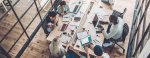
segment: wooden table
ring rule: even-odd
[[[92,23],[91,23],[93,18],[95,17],[93,15],[97,14],[99,18],[98,17],[99,22],[101,20],[106,20],[107,21],[105,17],[105,16],[109,16],[108,15],[103,9],[99,8],[99,6],[97,6],[94,2],[94,4],[90,12],[87,16],[87,19],[88,20],[84,21],[85,22],[83,26],[81,27],[84,28],[86,29],[84,30],[89,30],[88,34],[90,35],[92,39],[92,43],[95,45],[99,45],[102,46],[104,38],[102,34],[98,34],[96,33],[96,29]],[[75,49],[85,53],[87,52],[85,51],[84,48],[81,43],[80,40],[77,39],[77,40],[74,46]],[[90,55],[91,53],[91,55],[95,55],[93,51],[91,51]],[[81,47],[77,47],[77,45],[79,46]]]
[[[56,36],[60,36],[61,33],[64,32],[64,31],[60,31],[61,28],[63,24],[68,24],[68,26],[66,30],[65,30],[65,32],[70,33],[71,29],[73,25],[77,28],[74,29],[75,34],[80,28],[81,30],[81,25],[84,25],[82,24],[85,20],[86,16],[84,15],[86,15],[86,11],[87,11],[89,7],[88,7],[90,3],[91,0],[86,1],[88,0],[83,0],[84,3],[82,4],[81,8],[80,8],[78,13],[74,15],[71,13],[68,14],[72,16],[71,17],[70,19],[72,19],[68,22],[62,22],[63,17],[62,19],[62,17],[58,17],[59,20],[58,25],[50,34],[47,38],[48,41],[52,41]],[[75,8],[74,3],[75,5],[81,0],[70,0],[69,3],[70,10]],[[74,17],[80,17],[81,18],[80,21],[76,22],[74,21]],[[74,42],[75,35],[76,34],[72,35],[72,42]]]

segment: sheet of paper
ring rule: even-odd
[[[70,41],[71,37],[70,37],[66,35],[62,35],[60,39],[60,40],[62,43],[66,43]]]
[[[63,18],[62,22],[63,21],[69,21],[71,19],[70,16],[71,15],[64,15]]]
[[[77,35],[78,39],[82,39],[87,37],[88,35],[89,34],[85,31],[83,32],[81,32],[77,33]]]
[[[81,43],[84,44],[89,42],[88,36],[86,38],[82,39],[81,38]]]

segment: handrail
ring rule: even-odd
[[[143,20],[144,16],[144,13],[140,19],[138,26],[136,29],[136,31],[133,36],[135,36],[139,28],[139,27],[141,24]],[[150,1],[149,1],[144,12],[145,14],[148,9],[150,2]],[[130,43],[130,45],[133,41],[133,38]]]
[[[48,11],[42,20],[38,25],[31,35],[29,40],[28,38],[27,40],[21,49],[17,54],[15,58],[20,58],[20,57],[24,52],[25,50],[28,46],[32,40],[33,38],[41,27],[42,25],[42,21],[44,21],[46,17],[46,16],[48,13]],[[49,10],[49,11],[53,10],[53,8],[52,6]],[[35,0],[33,1],[36,3]],[[55,4],[54,2],[53,6]],[[35,4],[35,5],[36,5],[37,4]],[[39,12],[39,11],[38,10],[38,12]]]
[[[36,14],[31,21],[27,26],[25,29],[26,31],[28,29],[31,24],[35,19],[37,17],[38,13],[36,13]],[[21,34],[14,43],[12,47],[9,49],[8,54],[14,46],[18,41],[24,33],[23,31]],[[43,7],[38,11],[40,11],[45,7]],[[44,6],[46,5],[45,3]],[[33,3],[34,5],[34,2]]]
[[[146,32],[143,33],[142,38],[140,41],[140,42],[141,43],[137,42],[138,43],[136,48],[134,45],[135,45],[135,41],[138,40],[138,37],[136,38],[135,36],[140,36],[137,34],[140,30],[141,32],[140,27],[140,26],[142,23],[143,21],[143,28],[145,29],[145,24],[147,23],[144,23],[145,20],[146,22],[146,17],[145,16],[149,7],[150,3],[150,1],[146,1],[148,2],[144,5],[143,5],[145,1],[146,0],[139,1],[141,0],[138,0],[137,3],[137,5],[135,7],[133,19],[131,33],[130,34],[130,38],[128,44],[128,48],[126,58],[128,58],[135,57],[137,52],[138,52],[139,48],[137,47],[141,47],[142,49],[142,45],[141,45],[144,40],[144,36],[146,36],[145,33]],[[141,10],[142,11],[144,7],[145,8],[142,14]],[[147,33],[148,34],[149,29],[147,29],[148,31],[146,31]],[[142,2],[141,4],[140,6],[140,2]],[[133,56],[133,52],[134,50],[134,54]],[[137,16],[142,15],[139,17]],[[146,27],[149,28],[150,26]],[[136,21],[140,20],[139,21],[139,22]],[[145,31],[145,30],[141,30],[143,31]],[[140,11],[141,13],[140,15]]]
[[[8,10],[0,19],[1,21],[11,9],[12,8],[8,9]],[[13,7],[17,4],[20,0],[18,0],[14,3]]]
[[[138,49],[139,51],[139,48],[144,40],[147,34],[150,29],[150,22],[145,32],[144,33],[144,34],[141,39],[137,47],[136,48],[134,54],[133,52],[133,57],[135,57],[135,54],[136,56]]]
[[[11,29],[6,33],[2,39],[1,41],[0,39],[0,44],[6,37],[13,29],[17,24],[19,21],[17,19],[17,22],[11,27],[13,28],[9,28]],[[24,15],[28,12],[29,9],[31,9],[32,5],[33,7],[34,1],[29,7],[28,9],[27,7],[27,10],[23,13],[19,19],[20,21],[22,19]]]

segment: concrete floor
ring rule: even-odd
[[[36,35],[32,41],[29,45],[27,49],[26,49],[24,53],[21,57],[22,58],[48,58],[49,56],[49,52],[48,47],[49,43],[47,41],[45,37],[45,35],[41,27],[39,31]],[[124,21],[131,27],[133,11],[135,10],[133,10],[134,8],[134,4],[135,0],[116,0],[114,5],[113,8],[115,10],[117,10],[121,12],[125,9],[123,8],[127,8],[127,11],[124,16]],[[16,19],[13,13],[12,12],[11,10],[10,13],[5,19],[4,19],[0,21],[0,40],[3,37],[6,32],[8,32],[8,31],[16,21]],[[18,23],[17,24],[17,25],[13,30],[5,39],[1,44],[3,48],[4,47],[7,52],[10,47],[18,37],[19,35],[17,34],[21,34],[22,30]],[[13,49],[11,50],[9,54],[14,58],[15,56],[18,52],[24,43],[27,39],[24,34],[21,38],[17,43]],[[24,11],[25,11],[24,8],[26,9],[26,8],[30,3],[31,2],[21,0],[21,2],[15,7],[15,11],[17,11],[17,13],[19,16],[19,18]],[[29,10],[28,14],[23,17],[21,21],[25,27],[26,27],[29,22],[31,21],[32,15],[35,15],[36,11],[35,7],[32,7],[30,11]],[[35,28],[36,25],[37,27],[37,23],[41,21],[40,20],[38,16],[34,21],[31,27],[28,28],[27,33],[30,34],[32,33]],[[120,55],[115,52],[114,53],[110,53],[111,57],[112,58],[125,58],[125,53],[124,55]],[[105,4],[103,4],[104,8],[106,8],[109,14],[113,13],[112,12],[112,10]],[[128,41],[129,37],[129,35],[128,33],[127,39],[124,45],[125,49],[127,50]],[[42,11],[41,10],[42,17],[44,16],[46,12]],[[50,8],[50,4],[45,8]],[[148,11],[150,11],[149,9]],[[150,15],[149,13],[148,15]]]

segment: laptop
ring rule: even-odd
[[[63,24],[62,29],[61,27],[61,31],[65,31],[67,29],[68,25],[69,24]]]
[[[76,22],[80,21],[81,17],[74,17],[74,21]]]
[[[77,13],[78,8],[79,10],[79,5],[76,5],[73,11],[73,13]]]
[[[80,40],[82,46],[87,47],[92,41],[91,36],[88,36]]]

